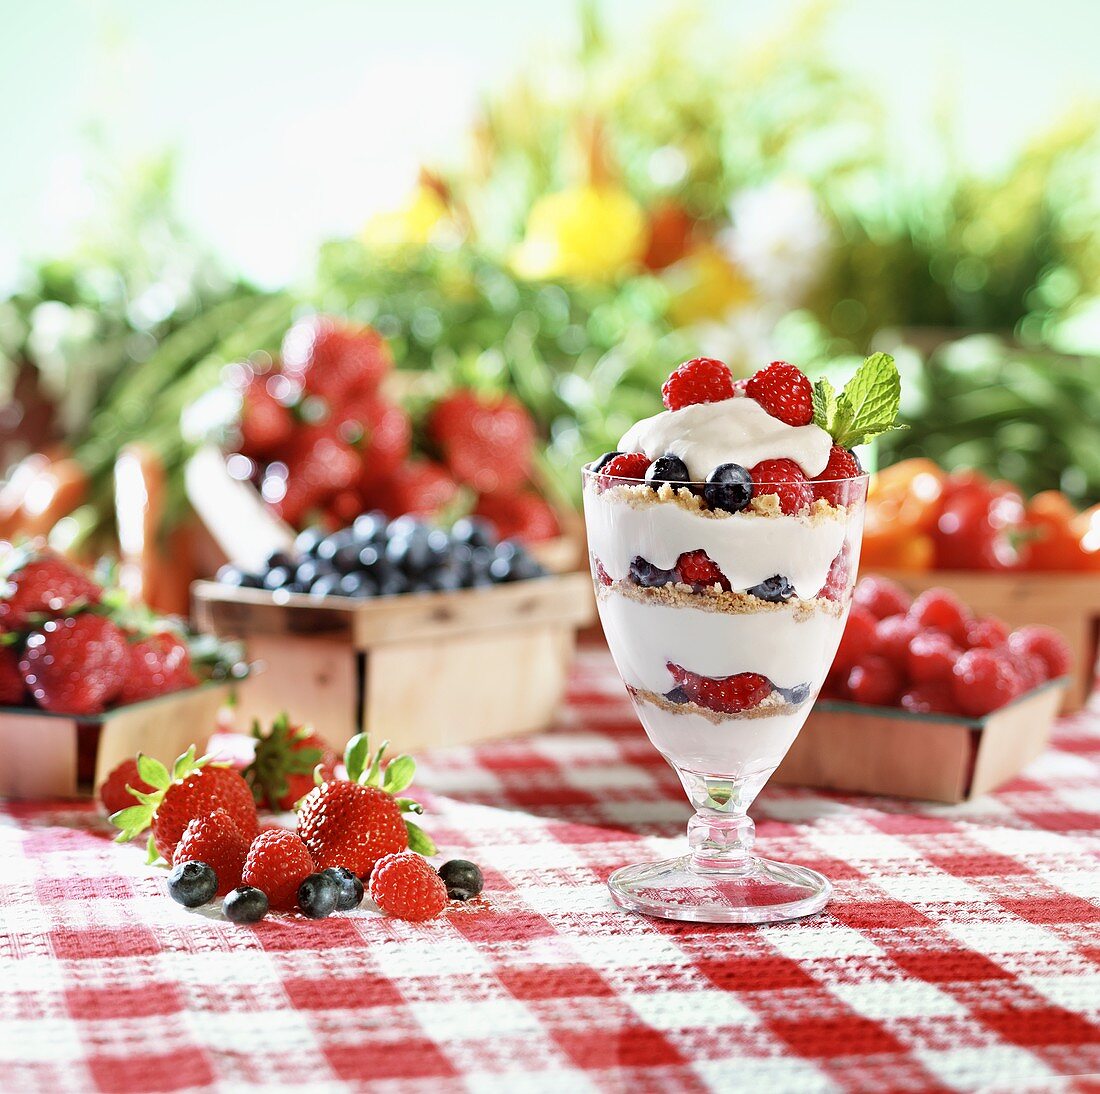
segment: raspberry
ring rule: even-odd
[[[23,678],[19,671],[19,656],[12,646],[0,646],[0,706],[18,706],[24,704],[26,697],[26,690]]]
[[[225,810],[218,809],[205,816],[192,819],[185,829],[172,857],[174,867],[186,862],[204,862],[216,872],[218,884],[217,894],[224,895],[241,884],[243,867],[250,848],[248,839]]]
[[[887,578],[875,575],[870,575],[859,582],[853,593],[853,602],[865,608],[878,619],[882,620],[895,615],[904,615],[909,609],[912,599],[908,593],[897,583]]]
[[[140,778],[136,760],[129,759],[122,762],[111,771],[99,788],[99,799],[107,815],[111,815],[136,804],[138,800],[126,790],[127,785],[142,793],[151,793],[155,789]]]
[[[955,663],[962,652],[946,635],[938,632],[917,633],[910,643],[908,652],[907,665],[909,676],[912,682],[917,684],[950,681]]]
[[[1052,628],[1039,625],[1031,625],[1020,628],[1008,637],[1008,648],[1016,656],[1031,655],[1038,657],[1042,661],[1045,671],[1045,679],[1053,679],[1067,675],[1072,667],[1072,656],[1067,643],[1060,633]]]
[[[877,623],[875,640],[878,652],[901,668],[906,668],[909,645],[915,636],[920,633],[919,624],[909,616],[899,614],[882,619]]]
[[[850,571],[850,545],[846,542],[831,564],[825,583],[817,596],[839,603],[843,602],[850,587],[851,576]]]
[[[1009,631],[1007,625],[997,617],[986,617],[981,619],[973,619],[968,622],[966,632],[966,642],[967,648],[981,648],[998,649],[1006,643],[1009,637]]]
[[[946,634],[957,644],[961,646],[966,644],[967,628],[971,617],[967,609],[950,590],[942,588],[932,588],[922,593],[913,601],[908,614],[924,629],[938,630]]]
[[[975,649],[963,653],[956,662],[953,672],[953,685],[955,699],[962,713],[972,716],[982,716],[1009,703],[1021,693],[1023,684],[1017,671],[1005,657],[993,651],[982,649]]]
[[[889,706],[894,704],[903,683],[902,675],[892,662],[883,657],[873,654],[869,654],[856,663],[850,670],[847,681],[848,692],[853,700],[862,704],[876,706]]]
[[[670,410],[677,410],[689,405],[717,402],[734,397],[734,381],[728,366],[719,360],[708,358],[696,358],[683,363],[673,371],[662,387],[663,404]]]
[[[676,565],[682,582],[700,588],[704,588],[719,585],[724,591],[730,591],[731,585],[714,561],[702,549],[680,555]]]
[[[951,680],[944,682],[925,683],[915,685],[901,695],[900,706],[905,710],[916,713],[945,713],[949,714],[957,712]]]
[[[706,708],[721,713],[738,713],[758,706],[773,692],[773,685],[766,677],[753,673],[742,673],[722,678],[703,677],[669,662],[668,668],[679,686],[683,687],[689,699]]]
[[[836,480],[850,480],[863,474],[862,468],[854,452],[834,444],[831,448],[827,464],[822,473],[812,480],[814,496],[823,499],[836,506],[849,504],[856,501],[854,490],[847,482]]]
[[[763,460],[753,467],[750,472],[753,482],[753,498],[775,493],[778,497],[782,513],[791,515],[804,511],[812,501],[812,489],[798,464],[787,458]]]
[[[33,615],[60,613],[71,609],[82,603],[93,604],[100,602],[102,588],[65,560],[51,555],[29,556],[17,568],[11,569],[9,559],[23,559],[21,552],[13,551],[11,555],[3,559],[7,573],[6,583],[0,573],[0,631],[18,629],[27,625]]]
[[[651,461],[642,453],[627,453],[616,456],[605,464],[602,470],[599,481],[601,488],[605,489],[614,484],[610,480],[619,478],[637,480],[644,480],[645,474]]]
[[[415,852],[405,851],[385,856],[376,863],[370,874],[369,890],[372,900],[387,914],[407,921],[420,922],[435,918],[446,908],[448,901],[446,885],[427,860]]]
[[[835,666],[840,669],[850,668],[870,654],[879,652],[877,648],[876,620],[869,612],[855,605],[850,611],[834,662]]]
[[[808,425],[813,421],[812,386],[806,376],[796,367],[785,362],[776,361],[756,372],[748,381],[745,394],[757,402],[772,416],[792,426]]]
[[[272,908],[285,911],[292,910],[296,902],[298,887],[304,879],[316,870],[309,851],[297,834],[284,830],[267,830],[256,836],[247,853],[242,874],[244,883],[265,893]]]
[[[87,714],[101,712],[118,693],[122,685],[128,658],[126,642],[121,630],[107,618],[85,612],[80,615],[50,621],[28,638],[20,669],[28,689],[42,708],[56,713]]]

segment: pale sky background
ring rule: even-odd
[[[537,49],[569,40],[577,25],[575,3],[559,0],[531,4],[509,0],[187,0],[44,0],[34,3],[0,0],[0,278],[10,272],[18,254],[43,254],[64,243],[66,230],[87,203],[78,184],[83,133],[96,121],[126,154],[175,145],[182,151],[179,202],[185,217],[225,256],[264,283],[280,283],[309,269],[319,239],[356,230],[371,211],[396,201],[410,186],[418,163],[454,152],[481,90],[499,83]],[[899,149],[916,158],[933,109],[950,92],[968,160],[982,168],[998,164],[1078,97],[1100,97],[1100,5],[1094,0],[922,0],[840,0],[827,37],[838,63],[858,71],[880,92],[893,116]],[[762,3],[704,0],[699,4],[736,37],[776,25],[795,5],[789,0]],[[603,6],[616,33],[626,36],[670,7],[668,0],[608,0]]]

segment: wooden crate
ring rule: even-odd
[[[336,747],[365,729],[377,740],[388,739],[401,751],[460,744],[546,728],[552,721],[565,689],[578,629],[595,615],[590,576],[573,572],[488,588],[429,594],[413,594],[370,600],[273,593],[200,582],[193,587],[194,619],[201,630],[245,639],[257,671],[240,686],[242,718],[270,721],[284,709],[294,719],[310,723]]]
[[[33,709],[0,708],[0,797],[29,798],[71,797],[94,790],[119,763],[142,750],[168,764],[193,743],[201,749],[208,736],[216,730],[219,712],[230,702],[231,686],[225,683],[208,684],[123,707],[95,716],[76,718]]]
[[[1098,638],[1100,634],[1100,574],[1050,573],[1033,572],[1008,574],[961,571],[931,571],[925,572],[877,571],[896,581],[914,594],[938,586],[950,588],[977,614],[998,616],[1014,629],[1027,624],[1044,624],[1058,629],[1067,638],[1073,657],[1073,671],[1064,694],[1063,711],[1082,708],[1092,691],[1098,674]]]
[[[811,786],[843,791],[959,803],[993,790],[1013,777],[1044,750],[1067,682],[1051,681],[996,712],[979,719],[936,714],[915,714],[893,708],[874,708],[846,702],[819,701],[771,781],[782,784]]]

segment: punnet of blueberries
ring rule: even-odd
[[[179,864],[172,869],[168,876],[167,885],[169,894],[173,900],[185,907],[195,908],[207,903],[213,899],[217,892],[218,882],[215,870],[206,863],[192,861]]]
[[[474,516],[456,521],[449,531],[409,515],[390,520],[380,511],[360,515],[352,526],[330,533],[312,527],[297,535],[292,552],[272,552],[260,573],[249,573],[229,564],[218,571],[218,581],[236,586],[311,595],[368,598],[484,587],[545,576],[546,570],[515,540],[498,541],[490,524]]]

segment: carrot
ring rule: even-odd
[[[13,467],[6,481],[0,489],[0,538],[6,538],[15,534],[17,517],[31,483],[49,467],[51,461],[44,453],[36,452],[26,456]]]
[[[119,544],[119,584],[137,602],[149,602],[162,567],[157,538],[164,507],[165,471],[159,456],[148,446],[136,443],[124,447],[117,456],[114,468],[115,512]]]
[[[82,465],[72,458],[62,458],[52,462],[29,482],[13,522],[12,535],[45,536],[59,520],[73,512],[87,498],[90,482]]]

